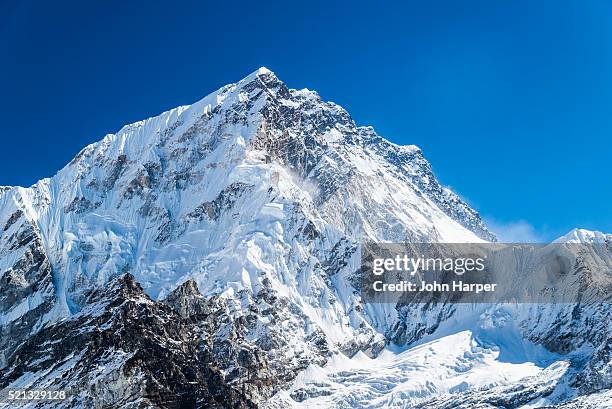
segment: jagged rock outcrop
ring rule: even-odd
[[[87,307],[67,320],[46,327],[20,345],[7,359],[7,365],[0,374],[0,388],[20,388],[66,390],[69,398],[54,403],[55,407],[78,407],[101,408],[115,407],[134,408],[253,408],[254,404],[242,391],[229,385],[209,350],[201,347],[202,340],[209,338],[208,334],[165,304],[151,300],[129,273],[112,280],[108,286],[94,291],[86,296]],[[41,405],[50,403],[41,401]]]
[[[24,213],[21,209],[16,209],[9,217],[0,233],[0,284],[0,368],[5,365],[6,357],[11,354],[18,345],[32,333],[40,329],[44,322],[43,317],[52,311],[56,298],[56,293],[53,281],[52,268],[45,251],[43,242],[38,228]]]

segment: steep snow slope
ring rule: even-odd
[[[533,345],[530,358],[536,363],[529,360],[519,351],[506,350],[502,352],[482,330],[477,333],[465,331],[437,339],[401,352],[386,351],[374,360],[360,353],[351,359],[339,356],[332,360],[323,368],[312,366],[298,376],[289,390],[281,392],[269,403],[269,407],[320,408],[398,408],[415,407],[429,402],[435,397],[442,396],[460,403],[464,398],[463,392],[478,390],[490,390],[503,385],[537,380],[553,389],[556,382],[568,369],[568,363],[563,361],[553,362],[555,355]],[[517,334],[506,334],[509,338]]]

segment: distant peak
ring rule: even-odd
[[[597,231],[593,231],[579,228],[575,228],[565,235],[555,240],[554,239],[554,243],[604,243],[611,235],[607,234]]]

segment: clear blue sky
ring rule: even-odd
[[[0,4],[0,136],[1,140],[0,185],[29,185],[56,172],[85,145],[119,129],[123,125],[196,100],[223,85],[238,80],[260,66],[267,66],[291,87],[316,89],[323,97],[346,107],[358,124],[373,125],[381,135],[397,143],[420,145],[442,183],[449,185],[480,211],[503,235],[520,234],[550,239],[576,226],[612,232],[612,5],[609,0],[545,1],[471,1],[343,2],[335,5],[324,2],[167,2],[42,2],[3,0]]]

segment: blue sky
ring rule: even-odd
[[[381,135],[397,143],[420,145],[442,183],[451,186],[483,215],[502,236],[538,240],[551,239],[576,226],[612,232],[612,24],[612,2],[607,0],[571,1],[504,1],[350,2],[201,2],[39,2],[7,0],[0,3],[0,136],[1,140],[0,185],[28,185],[59,170],[85,145],[119,129],[123,125],[196,100],[223,85],[238,80],[262,65],[271,69],[292,88],[310,88],[347,109],[359,125],[373,125]]]

